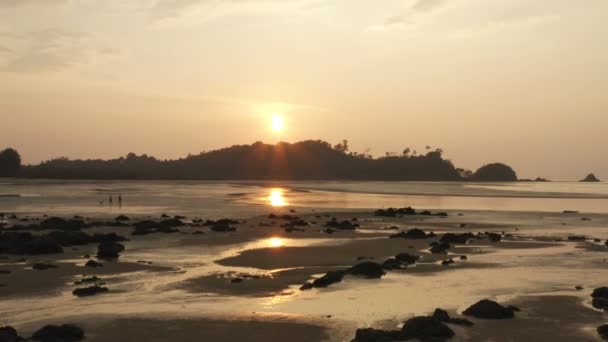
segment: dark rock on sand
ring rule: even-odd
[[[111,242],[119,242],[128,241],[128,239],[113,232],[111,233],[97,233],[92,236],[92,241],[97,243],[113,241]]]
[[[355,337],[351,342],[390,342],[397,341],[401,340],[401,331],[387,331],[368,328],[366,329],[358,329]]]
[[[124,215],[120,215],[115,218],[115,221],[130,221],[130,218],[128,216]]]
[[[72,292],[74,296],[80,297],[84,297],[93,296],[98,294],[105,293],[109,292],[109,289],[105,287],[96,286],[92,286],[90,287],[84,288],[80,288],[76,289]]]
[[[85,222],[79,219],[73,219],[67,220],[57,217],[51,217],[42,221],[39,226],[43,229],[56,230],[78,230],[87,226]]]
[[[572,236],[568,236],[568,241],[586,241],[586,237],[585,236],[573,235]]]
[[[68,324],[65,324],[60,326],[52,325],[48,325],[37,331],[33,335],[31,339],[35,341],[48,342],[74,342],[83,340],[85,336],[83,329],[77,326]]]
[[[500,242],[502,239],[502,235],[495,233],[486,233],[486,234],[488,238],[491,242]]]
[[[446,233],[440,238],[440,242],[444,242],[450,244],[467,244],[470,240],[475,239],[475,235],[471,233],[465,233],[461,234],[453,233]]]
[[[413,339],[417,339],[423,341],[443,341],[452,338],[455,334],[450,327],[434,317],[422,316],[418,316],[406,321],[401,331],[401,335],[400,337],[406,340]]]
[[[402,269],[404,266],[400,261],[395,258],[390,258],[383,262],[382,267],[386,270],[395,270]]]
[[[390,238],[395,238],[414,239],[426,239],[435,237],[435,234],[431,233],[427,234],[422,230],[417,228],[413,228],[405,232],[401,232],[396,234],[390,235]]]
[[[332,220],[328,221],[325,225],[325,227],[335,228],[341,230],[355,230],[358,226],[359,228],[359,224],[353,223],[347,220],[342,221],[338,221],[336,218],[332,218]]]
[[[95,268],[102,267],[103,267],[103,264],[94,260],[90,260],[84,265],[87,267]]]
[[[518,311],[518,309],[511,307],[505,307],[493,301],[489,300],[482,300],[468,308],[462,313],[465,315],[483,319],[505,319],[514,318],[514,311]]]
[[[450,247],[452,246],[448,243],[443,242],[439,243],[437,242],[435,242],[431,244],[431,248],[428,250],[433,254],[446,254],[448,249],[452,248]]]
[[[125,250],[124,245],[111,241],[107,241],[99,244],[98,248],[97,257],[103,259],[117,259],[120,255],[121,252]]]
[[[608,340],[608,323],[597,328],[597,331],[600,336],[604,339]]]
[[[455,263],[453,259],[445,259],[447,260],[443,260],[441,264],[444,266],[448,266],[452,264],[456,264]]]
[[[15,328],[14,328],[10,326],[3,326],[5,327],[0,327],[0,342],[15,342],[24,341],[26,340],[19,336]]]
[[[233,278],[232,280],[231,278],[231,283],[236,284],[242,283],[245,280],[242,278]]]
[[[324,288],[329,286],[335,283],[341,282],[342,281],[345,274],[343,271],[330,271],[323,276],[313,281],[312,286],[316,288]]]
[[[420,256],[412,255],[408,253],[401,253],[395,256],[395,258],[400,262],[407,265],[411,265],[416,263],[420,258]]]
[[[304,284],[300,287],[301,292],[302,291],[304,291],[312,289],[314,287],[312,283],[308,282]]]
[[[394,209],[396,208],[380,209],[375,211],[375,216],[391,217],[395,217],[398,215],[417,215],[416,211],[413,208],[409,207],[408,208],[404,208]]]
[[[470,327],[474,325],[475,324],[470,321],[465,319],[459,318],[451,318],[448,313],[448,312],[439,308],[437,308],[434,313],[432,317],[444,323],[446,323],[465,326]]]
[[[53,231],[48,234],[48,237],[57,242],[63,246],[72,246],[85,245],[92,242],[92,237],[84,232],[77,230],[72,231]]]
[[[350,268],[347,272],[349,274],[359,276],[363,276],[369,278],[380,278],[386,274],[383,269],[382,265],[374,262],[362,262]]]
[[[592,301],[592,306],[597,309],[599,310],[603,310],[608,311],[608,287],[602,287],[594,290],[591,296],[592,296],[593,300]]]
[[[31,255],[52,254],[63,253],[63,248],[58,242],[48,236],[35,236],[28,232],[8,232],[4,233],[0,233],[0,253],[23,255]]]
[[[210,220],[206,221],[204,225],[206,226],[210,226],[212,231],[217,232],[231,232],[236,231],[236,228],[231,226],[231,225],[238,224],[238,221],[233,220],[229,219],[221,219],[217,221],[212,221]]]
[[[37,270],[45,270],[57,268],[57,266],[52,264],[44,263],[36,263],[32,265],[32,269]]]

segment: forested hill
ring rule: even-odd
[[[145,155],[139,156],[131,153],[125,157],[109,160],[70,160],[66,158],[59,158],[44,162],[38,165],[22,166],[15,176],[26,178],[72,179],[167,179],[190,180],[380,180],[425,181],[455,181],[475,178],[476,173],[456,168],[451,161],[442,158],[442,150],[430,150],[425,154],[409,153],[409,149],[400,155],[389,155],[375,159],[368,155],[349,152],[347,141],[333,146],[327,142],[310,140],[291,144],[290,143],[266,144],[259,142],[249,145],[239,145],[199,154],[176,160],[160,160]],[[504,164],[493,164],[492,171],[498,167],[501,179],[493,179],[492,174],[484,173],[486,180],[517,180],[516,174]]]

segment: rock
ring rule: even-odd
[[[19,336],[15,328],[14,328],[10,326],[3,326],[5,327],[0,327],[0,342],[15,342],[24,341],[26,340]]]
[[[573,236],[568,236],[568,241],[586,241],[586,237],[585,236],[571,235]]]
[[[592,173],[591,173],[588,175],[583,179],[579,182],[600,182],[600,180]]]
[[[608,339],[608,323],[597,328],[597,331],[600,336],[604,339]]]
[[[406,321],[402,328],[400,337],[406,340],[411,339],[417,339],[423,341],[443,341],[451,338],[456,334],[448,326],[434,317],[422,316],[418,316]]]
[[[406,208],[394,209],[396,208],[380,209],[375,211],[375,216],[391,217],[395,217],[398,215],[417,215],[416,211],[413,208],[410,207]]]
[[[483,319],[505,319],[514,318],[514,314],[515,308],[511,307],[505,307],[493,301],[489,300],[482,300],[468,308],[462,313],[465,315]]]
[[[211,226],[211,230],[217,232],[231,232],[236,231],[236,228],[231,226],[231,225],[238,224],[238,222],[230,219],[220,219],[222,220],[214,221],[206,221],[204,225],[209,226]]]
[[[336,218],[332,218],[332,220],[328,221],[325,225],[325,227],[334,228],[341,230],[355,230],[355,229],[360,226],[358,224],[354,224],[347,220],[346,220],[339,222]]]
[[[446,233],[440,238],[440,242],[444,242],[450,244],[466,244],[471,240],[475,238],[475,235],[471,233],[455,234],[457,233]]]
[[[94,268],[103,267],[103,264],[98,262],[94,260],[89,260],[84,266]]]
[[[447,266],[455,263],[453,259],[445,259],[447,260],[443,260],[441,264],[444,266]]]
[[[182,220],[175,218],[171,218],[173,219],[167,219],[160,222],[161,225],[165,227],[177,227],[186,225],[181,221]]]
[[[502,235],[495,233],[486,233],[486,234],[491,242],[500,242],[502,239]]]
[[[460,255],[460,260],[464,260],[462,261],[468,260],[468,257],[466,255],[462,255],[461,257]]]
[[[238,284],[243,282],[245,280],[242,278],[233,278],[232,280],[231,278],[231,283],[234,284]]]
[[[117,242],[128,241],[128,239],[124,237],[112,232],[113,233],[105,233],[107,234],[101,233],[97,233],[92,236],[92,241],[95,242],[99,243],[106,242]]]
[[[45,270],[57,268],[57,266],[52,264],[44,263],[36,263],[32,265],[32,269],[37,270]]]
[[[313,281],[312,286],[316,288],[323,288],[327,287],[332,284],[336,283],[341,282],[344,276],[344,272],[342,271],[330,271],[323,276]]]
[[[91,276],[93,277],[86,277],[81,279],[80,281],[81,283],[85,283],[98,282],[102,280],[102,279],[96,276]]]
[[[459,318],[451,318],[447,312],[447,311],[437,308],[434,313],[432,317],[444,323],[446,323],[465,326],[470,327],[474,325],[475,324],[470,321],[465,319]]]
[[[401,253],[395,256],[395,258],[400,262],[407,265],[411,265],[416,263],[420,258],[419,256],[408,254],[410,253]]]
[[[431,248],[428,250],[433,254],[446,254],[448,249],[452,248],[451,247],[451,245],[447,243],[443,242],[441,243],[433,243],[431,244]]]
[[[130,221],[130,218],[128,216],[122,215],[120,215],[115,218],[115,221],[120,221],[118,222],[124,221],[122,222],[126,221]]]
[[[566,214],[578,214],[579,212],[580,211],[565,210],[561,213]]]
[[[125,250],[125,247],[121,244],[111,241],[107,241],[99,244],[97,253],[97,257],[103,259],[115,259],[119,258],[121,252]]]
[[[401,232],[397,234],[391,235],[390,234],[390,238],[395,238],[414,239],[426,239],[431,238],[436,236],[433,233],[427,234],[422,230],[417,228],[412,228],[414,229],[411,229],[406,232]]]
[[[365,329],[358,329],[355,337],[351,342],[391,342],[400,340],[401,336],[401,331],[388,331],[378,330],[370,328]]]
[[[580,291],[584,289],[582,286],[575,286],[575,290]]]
[[[63,247],[55,240],[46,235],[36,236],[29,232],[6,232],[4,233],[0,233],[0,254],[32,255],[53,254],[63,253]]]
[[[383,262],[382,267],[383,269],[388,270],[395,270],[403,268],[403,264],[398,260],[395,258],[390,258]]]
[[[361,276],[368,278],[380,278],[386,274],[383,269],[382,265],[374,262],[362,262],[350,268],[347,272],[352,275]]]
[[[57,217],[51,217],[42,221],[39,226],[43,229],[54,230],[78,230],[87,226],[85,222],[81,220],[77,219],[73,219],[67,220]]]
[[[98,294],[105,293],[109,292],[109,289],[105,287],[96,286],[92,286],[90,287],[84,288],[80,288],[76,289],[72,292],[74,296],[80,297],[84,297],[93,296]]]
[[[48,237],[60,244],[62,246],[72,246],[85,245],[93,241],[92,240],[91,236],[79,230],[73,231],[53,231],[48,234]]]
[[[603,310],[608,311],[608,287],[602,287],[594,290],[591,296],[592,296],[593,300],[592,301],[592,306],[597,309],[599,310]]]
[[[308,282],[304,284],[300,287],[301,292],[302,291],[304,291],[312,289],[314,287],[312,283]]]
[[[85,336],[84,332],[81,328],[74,325],[66,324],[60,326],[52,325],[48,325],[37,331],[32,335],[32,340],[44,342],[74,342],[83,340]]]

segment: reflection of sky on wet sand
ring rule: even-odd
[[[288,203],[284,195],[284,190],[279,188],[272,188],[268,197],[267,198],[268,203],[273,207],[283,207],[288,205]]]

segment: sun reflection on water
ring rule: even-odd
[[[270,190],[270,195],[268,196],[268,200],[271,206],[276,207],[282,207],[288,205],[284,195],[284,190],[279,188],[274,188]]]
[[[283,247],[285,242],[284,239],[276,237],[268,239],[268,246],[272,248],[276,248]]]

